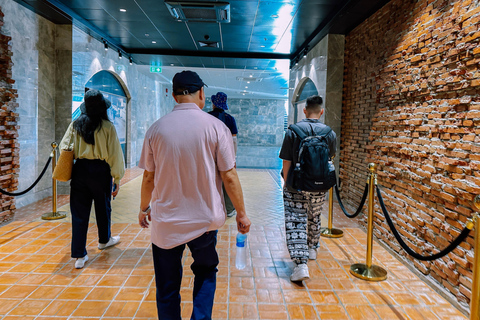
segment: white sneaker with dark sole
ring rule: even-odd
[[[300,264],[296,266],[291,276],[290,275],[290,280],[293,282],[297,282],[309,279],[309,277],[308,266],[305,264]]]
[[[86,255],[82,258],[77,258],[75,264],[75,268],[78,269],[82,269],[87,261],[88,261],[88,255]]]
[[[98,245],[98,249],[102,250],[109,247],[113,246],[119,243],[120,238],[119,236],[110,237],[110,238],[108,242],[104,244],[100,243]]]

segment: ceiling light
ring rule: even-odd
[[[132,57],[129,57],[129,61],[130,65],[133,65],[133,61]]]
[[[245,86],[246,90],[248,87],[249,86]]]
[[[123,8],[120,8],[119,11],[122,12],[126,12],[127,10]]]
[[[303,57],[305,58],[306,57],[308,52],[309,46],[307,45],[304,49]]]
[[[174,64],[172,63],[169,65],[174,66]]]
[[[204,47],[217,48],[219,47],[219,45],[217,41],[208,41],[200,40],[202,41],[198,41],[198,42],[200,46],[200,47]]]
[[[104,43],[104,50],[107,51],[108,51],[108,45],[106,41],[102,42]]]
[[[120,51],[118,53],[118,59],[122,59],[122,55]]]
[[[152,44],[155,44],[156,42],[157,41],[152,41]]]
[[[145,33],[145,37],[149,37],[150,35],[147,33]]]
[[[249,75],[249,77],[253,77],[253,75]]]
[[[244,77],[238,76],[237,75],[236,80],[240,81],[244,81],[249,83],[252,82],[259,82],[263,80],[263,78],[256,78],[250,77],[248,78]]]
[[[272,18],[276,18],[280,17],[276,14],[271,15]]]

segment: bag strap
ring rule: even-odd
[[[76,136],[76,131],[73,127],[73,126],[72,124],[72,129],[69,139],[68,150],[70,150],[70,147],[72,143],[72,139],[73,141],[75,134]],[[74,148],[71,149],[74,150]]]
[[[294,131],[297,135],[302,140],[307,137],[307,135],[299,126],[295,124],[291,124],[289,127],[290,129]]]
[[[327,126],[325,127],[319,132],[314,135],[318,136],[326,137],[326,136],[333,130],[329,127]]]
[[[319,136],[326,137],[332,130],[330,127],[326,126],[319,132],[317,133],[315,133],[312,125],[310,124],[311,129],[313,134],[311,135],[307,135],[301,128],[301,127],[296,124],[292,124],[288,127],[296,133],[299,138],[303,140],[305,138],[308,136]]]

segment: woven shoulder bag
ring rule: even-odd
[[[60,181],[66,182],[71,179],[74,157],[74,152],[73,148],[70,150],[61,150],[59,158],[53,172],[53,179]],[[71,142],[75,133],[73,129],[69,141],[69,147],[71,144]]]

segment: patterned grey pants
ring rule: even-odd
[[[289,191],[284,187],[283,193],[285,216],[286,238],[287,247],[292,260],[297,264],[307,263],[308,259],[308,248],[318,248],[321,224],[321,216],[320,216],[325,199],[325,192],[308,192],[304,191],[294,192]]]

